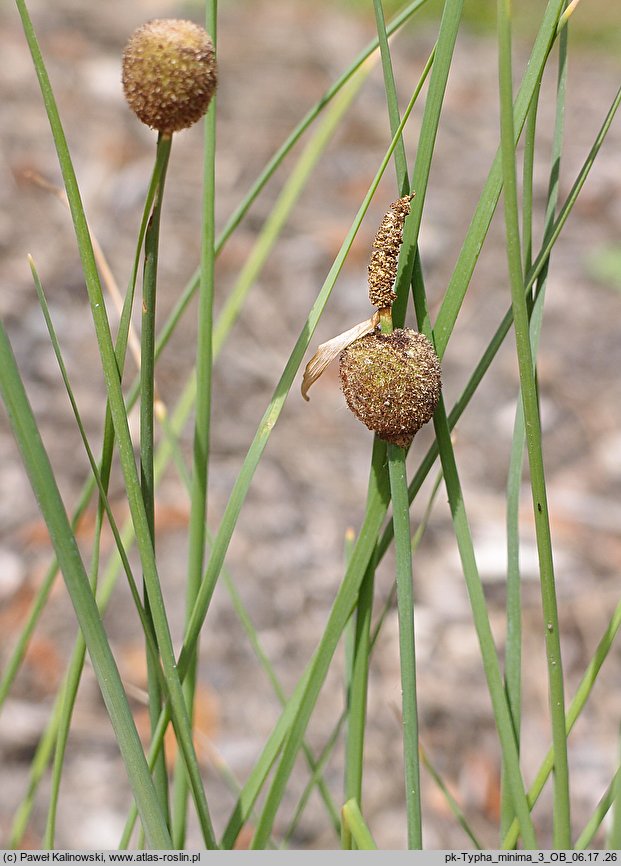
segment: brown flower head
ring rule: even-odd
[[[129,105],[143,123],[167,135],[190,126],[200,119],[206,112],[217,85],[217,76],[214,46],[208,33],[200,26],[187,20],[171,19],[158,19],[149,22],[137,29],[131,37],[124,51],[122,79],[125,96]]]
[[[341,385],[348,407],[364,424],[382,439],[402,447],[407,447],[418,430],[432,418],[439,399],[441,390],[441,371],[438,359],[432,345],[424,335],[410,329],[398,329],[389,334],[375,332],[362,337],[351,344],[342,353],[340,359],[340,371]]]
[[[379,309],[391,307],[396,298],[393,288],[397,272],[399,253],[403,238],[403,228],[405,220],[411,209],[412,194],[395,201],[385,215],[374,239],[368,271],[369,299],[372,305]]]

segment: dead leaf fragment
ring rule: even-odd
[[[372,317],[324,343],[319,346],[315,354],[308,363],[304,372],[301,390],[303,398],[308,401],[308,391],[313,383],[320,377],[330,363],[348,346],[356,340],[375,330],[380,320],[380,314],[377,310]]]

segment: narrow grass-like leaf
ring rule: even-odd
[[[533,206],[534,172],[537,120],[542,78],[537,81],[527,115],[524,133],[524,147],[522,177],[522,236],[523,258],[523,272],[527,274],[532,265],[533,245]]]
[[[555,759],[554,782],[554,847],[567,850],[571,844],[570,803],[563,674],[552,549],[542,450],[542,441],[537,390],[533,365],[533,354],[530,341],[528,309],[525,296],[519,233],[516,167],[515,163],[511,47],[511,12],[509,0],[498,0],[498,28],[501,144],[507,249],[518,362],[528,452],[539,563],[548,668],[549,696]]]
[[[55,697],[52,711],[45,730],[39,740],[29,767],[29,777],[26,791],[19,805],[15,811],[9,835],[8,847],[14,849],[22,846],[23,837],[27,829],[37,793],[41,780],[46,772],[54,751],[65,697],[67,674],[60,686]],[[81,632],[78,639],[83,643]]]
[[[431,762],[427,753],[421,743],[420,750],[422,764],[429,773],[443,795],[449,807],[455,818],[477,850],[482,850],[484,847],[478,839],[471,828],[461,808],[451,793],[441,777]]]
[[[128,772],[129,779],[149,843],[155,848],[167,848],[172,843],[163,818],[117,668],[115,664],[79,552],[43,445],[17,369],[16,363],[3,327],[0,324],[0,388],[33,488],[49,530],[59,564],[75,609]]]
[[[315,167],[341,123],[343,116],[350,106],[374,66],[368,60],[343,88],[291,171],[275,204],[242,268],[238,277],[219,315],[214,334],[214,354],[218,354],[233,325],[237,319],[250,289],[264,265],[292,210],[302,194]]]
[[[235,612],[245,632],[255,656],[264,670],[269,681],[282,706],[286,703],[286,697],[273,666],[263,648],[258,634],[254,626],[250,615],[228,569],[223,565],[221,578],[230,598]],[[164,431],[171,450],[176,467],[182,481],[189,491],[191,487],[191,478],[186,468],[183,456],[180,449],[177,435],[167,421],[164,425]],[[340,831],[340,821],[337,808],[326,784],[320,773],[317,779],[319,791],[327,810],[328,815],[338,835]],[[305,742],[304,747],[304,753],[310,770],[315,776],[317,765],[309,746]],[[213,542],[211,534],[207,531],[206,536],[207,542],[210,546]]]
[[[363,850],[377,850],[377,846],[369,829],[363,817],[356,799],[351,799],[346,802],[342,808],[342,822],[347,833],[351,835],[358,849]]]
[[[52,784],[48,814],[48,839],[53,833],[54,815],[64,748],[62,741],[68,731],[85,655],[85,647],[82,635],[78,634],[67,674],[61,686],[59,694],[63,706],[56,702],[45,734],[39,744],[32,764],[27,792],[15,815],[11,836],[13,846],[18,847],[28,821],[38,786],[51,755],[53,737],[57,738],[55,754],[55,774],[58,780]],[[31,261],[35,284],[52,343],[82,437],[92,470],[83,490],[71,524],[74,531],[89,501],[96,484],[100,492],[93,548],[93,568],[96,575],[103,512],[107,513],[119,555],[119,564],[123,566],[141,620],[146,623],[140,597],[106,496],[113,454],[114,431],[108,406],[106,412],[102,452],[98,468],[95,463],[75,404],[43,291],[36,271]],[[156,163],[147,194],[137,241],[133,267],[121,315],[115,349],[120,376],[124,368],[138,266],[148,220],[159,179],[160,163]],[[0,688],[1,693],[6,695],[18,670],[37,621],[44,608],[58,569],[56,560],[54,560],[38,592]],[[144,626],[153,644],[154,639]]]
[[[346,622],[341,622],[341,612],[335,601],[325,632],[312,663],[312,672],[305,695],[289,736],[285,744],[280,764],[272,781],[252,844],[255,848],[263,846],[265,837],[269,833],[300,747],[302,738],[326,674],[329,663],[336,646],[333,637],[339,638]],[[444,8],[424,113],[414,174],[422,191],[420,201],[416,197],[413,212],[406,222],[404,230],[404,249],[406,249],[406,241],[417,235],[431,160],[444,91],[461,13],[462,4],[459,0],[455,3],[447,2]],[[395,134],[391,148],[393,149],[401,133],[403,121]],[[376,476],[378,488],[385,487],[385,479]],[[339,592],[347,585],[347,575]],[[331,629],[338,624],[338,633]]]
[[[216,147],[216,113],[217,95],[213,96],[204,123],[202,213],[202,220],[196,360],[195,368],[197,381],[190,502],[190,517],[188,533],[188,556],[186,598],[186,623],[191,614],[201,581],[205,557],[206,521],[208,498],[208,476],[211,422],[213,353],[213,313],[215,289],[215,169]],[[173,841],[176,848],[182,849],[185,844],[189,787],[183,762],[178,755],[175,766],[173,813]],[[193,718],[195,693],[199,660],[199,645],[197,641],[193,658],[183,685],[189,717]],[[217,50],[217,0],[208,0],[205,4],[206,17],[205,26]]]
[[[174,726],[192,783],[192,789],[205,842],[210,848],[216,845],[192,738],[191,728],[176,663],[149,530],[149,524],[142,497],[116,358],[89,231],[66,139],[53,93],[35,33],[24,0],[15,0],[34,64],[49,121],[70,206],[96,334],[130,511],[136,530],[136,538],[147,588],[167,689],[171,702]]]
[[[152,651],[156,650],[154,638],[141,607],[138,590],[119,533],[93,453],[88,440],[71,386],[45,296],[34,262],[30,258],[30,264],[37,293],[52,345],[71,405],[79,432],[94,476],[99,488],[102,508],[107,514],[119,554],[133,594]],[[54,848],[54,836],[55,820],[64,756],[75,699],[84,662],[86,648],[83,637],[79,634],[77,643],[80,650],[73,653],[68,673],[68,679],[62,689],[62,709],[59,721],[47,823],[44,840],[44,847]],[[90,580],[94,592],[94,580]]]
[[[519,506],[526,436],[522,404],[520,400],[516,410],[507,487],[507,635],[505,653],[505,682],[519,750],[521,702],[521,597],[519,555]],[[560,162],[562,150],[567,73],[567,32],[564,28],[559,37],[559,67],[557,81],[557,104],[544,229],[544,240],[548,237],[553,227],[558,198]],[[525,138],[523,210],[523,250],[524,271],[528,272],[532,265],[532,214],[526,211],[532,209],[533,195],[532,191],[536,117],[540,89],[538,85],[531,107]],[[526,294],[530,318],[530,337],[534,360],[537,356],[542,323],[548,265],[546,262],[539,275],[534,296]],[[507,834],[513,816],[503,782],[501,830],[501,840]]]
[[[460,252],[434,326],[436,349],[440,357],[444,354],[493,216],[503,183],[500,151],[498,151],[491,168]],[[529,60],[514,106],[515,143],[520,135],[538,82],[543,72],[551,46],[555,37],[557,22],[565,0],[549,0]]]
[[[400,117],[396,87],[382,4],[381,0],[373,0],[374,9],[383,73],[384,84],[391,134],[394,134],[400,123]],[[410,193],[407,164],[404,142],[402,137],[395,148],[393,156],[397,179],[397,184],[401,195],[405,195]]]
[[[86,645],[80,633],[77,640],[78,650],[73,653],[67,672],[66,680],[59,691],[60,703],[60,710],[58,720],[52,727],[55,732],[55,744],[48,812],[45,831],[41,847],[50,850],[55,848],[55,834],[57,810],[59,801],[65,754],[68,741],[72,716],[78,689],[85,661]]]
[[[275,153],[225,225],[215,244],[217,256],[246,214],[269,180],[295,145],[322,111],[364,63],[378,49],[378,40],[374,38],[345,71],[323,95],[307,113]],[[198,268],[185,287],[161,334],[162,344],[166,344],[198,287],[200,272]],[[396,32],[429,0],[414,0],[390,22],[386,29],[389,36]]]
[[[474,623],[480,647],[482,661],[492,705],[504,762],[508,769],[508,777],[515,810],[520,819],[524,843],[527,848],[537,848],[535,833],[527,803],[511,718],[489,619],[484,592],[477,565],[451,438],[449,425],[442,396],[434,416],[434,427],[452,516],[455,535],[471,605]],[[419,329],[432,341],[434,336],[430,323],[422,272],[417,256],[413,280],[413,295]]]
[[[611,787],[613,814],[610,829],[607,840],[607,847],[612,850],[621,850],[621,774],[617,772],[613,780]],[[621,736],[619,736],[619,742],[621,745]],[[621,734],[621,728],[619,732]]]
[[[518,752],[520,747],[522,666],[522,626],[519,515],[519,509],[525,447],[525,435],[523,415],[520,402],[518,403],[514,424],[508,474],[506,499],[507,555],[506,609],[507,617],[507,632],[505,644],[505,656],[504,675],[507,698],[511,715]],[[501,772],[502,801],[500,835],[503,839],[514,816],[510,795],[505,781],[506,769],[503,764]]]
[[[463,8],[463,0],[447,0],[444,5],[431,78],[425,105],[414,165],[412,172],[412,189],[417,193],[413,200],[410,214],[405,223],[403,233],[403,242],[396,281],[395,289],[397,296],[392,312],[395,326],[400,328],[404,323],[415,260],[418,256],[418,241],[428,182],[444,97]],[[402,184],[406,178],[400,178]]]
[[[371,628],[372,618],[376,563],[373,557],[368,566],[359,591],[357,605],[349,623],[346,638],[351,634],[351,654],[347,698],[347,721],[344,789],[346,798],[354,796],[360,802],[362,798],[362,788],[364,757],[364,746],[366,726],[368,681]]]
[[[584,850],[589,847],[617,796],[621,782],[621,768],[618,768],[610,784],[601,798],[593,814],[582,832],[577,839],[574,847],[576,851]]]
[[[410,530],[408,489],[406,471],[406,450],[389,444],[387,451],[391,496],[393,504],[393,525],[395,537],[397,607],[398,611],[400,667],[402,698],[403,743],[408,849],[422,849],[422,822],[419,755],[419,735],[417,702],[412,553]],[[455,36],[449,18],[445,16],[438,41],[433,74],[420,137],[431,138],[437,126],[446,82],[444,71],[446,62],[450,63]],[[390,125],[393,134],[400,124],[397,94],[381,1],[373,0],[384,75],[384,82]],[[402,137],[395,150],[394,159],[398,186],[402,195],[410,192],[405,148]],[[382,331],[392,331],[393,323],[392,314],[382,318]],[[461,12],[459,8],[453,27],[457,25]],[[428,111],[429,103],[436,104],[435,111]]]
[[[566,722],[566,732],[568,737],[583,709],[597,680],[599,672],[609,653],[615,639],[621,628],[621,602],[615,609],[607,628],[601,639],[570,704],[567,711]],[[542,791],[545,784],[554,767],[554,749],[550,748],[528,792],[528,801],[532,809]],[[519,822],[515,819],[508,833],[503,842],[503,848],[514,848],[519,834]]]
[[[418,548],[430,518],[431,512],[441,484],[442,476],[441,471],[435,480],[423,515],[411,541],[412,554]],[[380,634],[384,622],[388,614],[394,607],[396,595],[396,582],[385,601],[374,627],[371,636],[368,655],[371,656]],[[304,806],[317,779],[317,770],[306,787],[284,838],[286,844],[294,833],[298,821],[301,816]],[[344,712],[339,719],[327,743],[317,761],[318,767],[326,762],[333,747],[336,742],[342,726],[346,720],[346,715]]]
[[[346,713],[344,791],[346,799],[353,797],[362,803],[362,784],[364,760],[364,742],[366,727],[368,680],[370,653],[370,640],[374,593],[375,561],[371,560],[360,588],[356,607],[347,625],[344,637],[346,690]],[[346,569],[349,564],[355,542],[355,532],[351,528],[346,532],[344,565]],[[290,827],[295,825],[297,810]],[[302,799],[297,809],[301,808]],[[374,452],[376,444],[374,440]]]

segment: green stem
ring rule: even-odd
[[[345,773],[345,783],[344,787],[346,799],[355,798],[358,802],[362,802],[362,788],[365,732],[366,724],[371,621],[372,617],[376,563],[373,557],[367,569],[359,591],[357,605],[348,627],[352,629],[351,675],[349,680],[347,714]],[[380,445],[381,451],[385,453],[384,448]]]
[[[150,536],[155,556],[154,501],[154,420],[155,328],[159,240],[162,206],[166,173],[172,142],[172,137],[158,135],[156,162],[160,167],[159,182],[145,238],[145,257],[143,283],[140,388],[140,449],[141,487]],[[152,733],[156,726],[163,700],[159,674],[159,657],[147,643],[146,657],[147,671],[148,706]],[[170,820],[168,796],[168,778],[164,747],[153,769],[155,783],[167,824]],[[147,590],[147,581],[144,577],[144,606],[148,622],[153,625],[153,618]]]
[[[549,695],[555,756],[554,791],[554,847],[567,850],[571,845],[569,782],[563,676],[554,572],[542,448],[541,431],[536,383],[530,339],[528,309],[524,291],[524,281],[520,248],[514,136],[511,47],[511,13],[509,0],[498,0],[499,75],[501,110],[501,146],[508,259],[515,333],[531,480],[531,485],[539,561],[549,686]]]
[[[508,557],[507,586],[507,630],[505,675],[508,697],[519,749],[521,688],[521,614],[519,550],[519,515],[520,495],[526,438],[523,408],[520,400],[516,412],[507,489],[507,549]],[[557,81],[557,100],[553,144],[551,155],[544,233],[544,244],[553,231],[559,190],[559,170],[562,152],[567,72],[567,29],[562,29],[559,39],[559,61]],[[540,81],[536,87],[526,129],[524,167],[523,218],[524,272],[528,273],[532,268],[532,214],[527,215],[526,209],[532,206],[532,187],[536,118],[540,89]],[[549,257],[543,264],[536,283],[525,295],[530,319],[530,338],[534,357],[536,361],[541,331],[549,261]],[[503,808],[501,826],[501,839],[506,836],[514,816],[510,808],[507,793],[503,785]]]
[[[187,625],[199,591],[204,564],[205,554],[212,391],[214,274],[215,258],[215,161],[216,139],[216,97],[211,101],[204,123],[204,152],[201,259],[200,263],[196,371],[197,380],[190,501],[190,517],[188,543],[188,564],[186,594],[186,621]],[[173,842],[181,850],[185,844],[189,787],[183,762],[178,755],[174,777]],[[200,645],[197,641],[183,686],[190,719],[193,717]],[[217,48],[217,0],[209,0],[206,4],[206,28]]]
[[[362,804],[362,784],[370,644],[370,629],[374,591],[376,562],[373,556],[367,568],[361,585],[354,620],[354,637],[347,721],[345,793],[346,799],[354,799]],[[391,135],[395,136],[400,125],[395,86],[382,7],[378,0],[374,0],[376,20],[389,112]],[[403,195],[409,190],[403,136],[398,136],[393,155],[397,172],[398,183]],[[386,445],[376,438],[374,442],[372,460],[372,477],[386,471]],[[427,63],[426,71],[430,69],[436,52],[434,48]],[[384,314],[384,326],[387,320],[392,325],[390,314]]]
[[[510,712],[512,717],[518,754],[520,750],[521,720],[522,633],[521,584],[519,552],[519,509],[525,447],[523,412],[519,403],[515,416],[507,484],[506,526],[507,530],[507,582],[506,597],[507,635],[505,645],[505,685]],[[536,85],[532,102],[529,108],[526,122],[524,142],[522,210],[522,233],[524,249],[524,274],[532,268],[532,240],[533,181],[536,125],[541,83],[540,79]],[[503,762],[501,769],[501,807],[500,838],[503,839],[514,816],[510,791],[506,781],[507,769]],[[531,313],[533,289],[527,303]]]
[[[387,450],[391,497],[393,504],[393,522],[395,543],[397,602],[399,629],[399,643],[402,701],[403,747],[404,759],[408,849],[422,849],[422,825],[420,785],[419,736],[417,699],[412,556],[408,487],[406,472],[406,449],[390,443]],[[381,311],[380,327],[383,334],[392,333],[392,320],[390,311]]]
[[[391,443],[388,447],[388,457],[395,538],[397,603],[399,626],[399,639],[402,697],[403,741],[405,769],[406,805],[409,849],[422,849],[422,828],[420,786],[419,741],[416,678],[412,557],[408,491],[405,461],[406,451]]]
[[[525,846],[533,849],[537,847],[534,828],[528,807],[510,713],[493,636],[484,592],[478,569],[459,476],[450,434],[450,425],[445,410],[443,397],[441,397],[433,419],[437,442],[438,451],[441,461],[456,538],[469,597],[483,664],[501,747],[503,760],[508,768],[508,777],[515,810],[520,817],[522,832]],[[435,339],[431,327],[423,276],[418,255],[415,260],[412,286],[416,313],[419,329],[431,340]]]

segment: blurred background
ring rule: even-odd
[[[539,365],[542,415],[568,697],[572,695],[618,600],[621,553],[621,339],[621,124],[617,117],[557,247],[551,263]],[[313,388],[309,405],[294,386],[254,481],[226,562],[286,691],[290,693],[320,637],[343,572],[344,534],[360,527],[366,493],[372,436],[344,407],[335,364]],[[66,208],[31,177],[60,185],[60,175],[39,91],[15,8],[0,8],[0,307],[68,509],[73,508],[89,470],[46,334],[26,259],[30,252],[38,266],[91,443],[100,443],[105,401],[96,343],[70,221]],[[380,67],[374,69],[326,151],[263,270],[216,364],[209,508],[211,528],[216,530],[235,477],[286,360],[390,140]],[[230,0],[220,3],[216,230],[221,227],[289,132],[376,33],[370,1]],[[156,137],[139,123],[123,103],[119,55],[132,29],[152,17],[203,17],[197,2],[33,0],[30,8],[61,111],[89,220],[121,287],[127,284]],[[445,494],[442,488],[414,563],[421,741],[487,847],[495,847],[499,804],[499,749]],[[420,250],[433,316],[437,311],[499,141],[494,2],[467,0],[465,23],[457,43],[424,211]],[[221,830],[234,802],[216,765],[222,762],[243,782],[279,716],[279,705],[243,633],[224,588],[218,587],[204,628],[198,727],[213,820]],[[456,430],[455,448],[469,517],[498,645],[503,646],[506,562],[505,487],[518,384],[513,340],[509,337]],[[87,669],[75,712],[58,819],[58,848],[116,848],[129,802],[123,770],[93,674]],[[25,793],[29,766],[69,656],[77,624],[59,580],[0,721],[0,844],[6,844],[14,810]],[[560,200],[565,200],[618,88],[621,66],[619,9],[609,2],[582,3],[572,18],[566,126]],[[3,413],[0,418],[0,664],[4,664],[50,560],[50,545]],[[371,669],[364,813],[381,848],[405,847],[397,618],[393,608],[382,631]],[[201,131],[196,128],[175,135],[163,217],[158,304],[162,323],[198,264],[200,237]],[[510,303],[502,219],[495,218],[442,365],[447,408],[455,401]],[[618,648],[608,661],[570,741],[574,822],[581,829],[617,768],[621,697]],[[528,487],[522,499],[522,564],[524,584],[524,691],[523,766],[530,782],[550,742],[537,559]],[[365,270],[373,234],[397,190],[391,165],[359,233],[313,341],[314,346],[369,316]],[[188,499],[172,467],[160,486],[157,516],[158,558],[177,646],[182,633]],[[224,249],[217,263],[217,310],[224,302],[305,142],[286,159]],[[121,579],[105,620],[142,732],[148,729],[141,647],[131,604]],[[403,110],[435,41],[441,5],[435,0],[392,41],[393,61]],[[156,379],[161,399],[172,410],[193,365],[196,307],[191,306],[161,358]],[[542,226],[554,115],[555,63],[543,79],[535,170],[536,250]],[[425,847],[454,849],[468,844],[433,782],[424,776]],[[324,745],[343,707],[342,659],[339,652],[308,733],[317,751]],[[291,842],[293,848],[338,847],[315,793]],[[539,21],[542,3],[516,3],[514,75],[520,80]],[[274,834],[283,832],[308,775],[300,762]],[[38,848],[47,810],[45,781],[24,844]],[[325,775],[340,803],[343,758],[340,743]],[[405,128],[406,152],[413,165],[423,100]],[[378,571],[378,606],[389,595],[394,573],[390,554]],[[433,436],[429,428],[418,435],[409,456],[412,473]],[[545,793],[535,819],[544,839],[549,838],[550,808]],[[427,502],[435,469],[412,509],[414,527]],[[124,515],[123,487],[117,474],[111,488],[112,503]],[[95,516],[90,510],[79,531],[87,551]],[[190,453],[191,424],[183,441]]]

